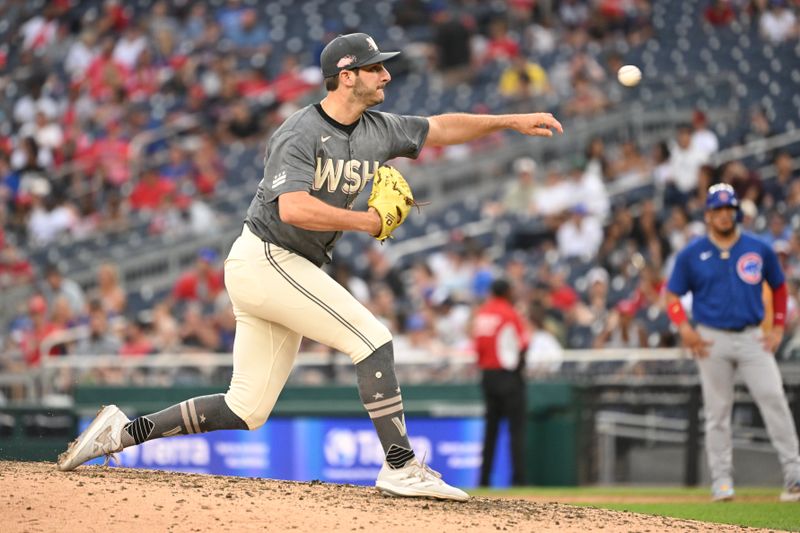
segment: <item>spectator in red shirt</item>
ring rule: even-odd
[[[501,61],[510,61],[520,55],[519,45],[517,41],[509,34],[507,21],[502,18],[496,18],[489,23],[489,39],[484,57],[482,62]]]
[[[160,176],[158,172],[154,169],[146,169],[131,193],[130,198],[131,207],[136,210],[156,210],[163,202],[164,198],[173,192],[175,186],[171,181]]]
[[[119,351],[120,356],[129,356],[133,357],[150,355],[157,351],[155,344],[150,338],[147,333],[148,323],[138,316],[135,320],[128,321],[124,335],[124,342]]]
[[[19,284],[20,285],[31,282],[34,277],[34,271],[32,265],[25,257],[18,247],[11,244],[3,244],[3,233],[0,229],[0,288]]]
[[[106,101],[111,99],[116,89],[123,88],[128,75],[128,69],[113,60],[113,52],[116,42],[114,38],[110,36],[105,36],[101,42],[100,47],[101,52],[92,62],[87,69],[85,73],[85,80],[88,82],[89,92],[94,101]]]
[[[298,99],[318,86],[318,83],[310,83],[303,75],[303,71],[300,63],[296,55],[288,54],[284,59],[280,74],[273,79],[272,89],[279,102],[290,102]]]
[[[224,167],[213,139],[207,135],[203,135],[201,139],[200,145],[193,155],[194,179],[195,186],[200,194],[204,196],[210,196],[214,191],[218,183],[223,179],[224,173]]]
[[[131,101],[145,101],[158,91],[160,83],[159,78],[159,68],[153,62],[152,52],[146,48],[139,54],[133,69],[128,75],[125,81],[125,86],[128,97]]]
[[[236,89],[238,94],[246,98],[257,100],[263,97],[267,97],[271,90],[271,85],[261,69],[253,67],[240,73],[236,82]]]
[[[704,17],[707,22],[713,26],[718,27],[728,26],[735,18],[735,12],[731,4],[730,0],[715,0],[704,10]]]
[[[555,309],[564,314],[570,313],[574,308],[580,299],[577,293],[567,282],[567,276],[566,271],[562,268],[556,268],[551,274],[549,283],[550,291],[548,295],[550,306]]]
[[[41,349],[43,341],[49,336],[59,331],[61,328],[48,319],[47,310],[47,303],[44,297],[40,295],[36,295],[31,297],[28,303],[28,314],[31,321],[31,328],[23,334],[21,341],[21,351],[23,352],[26,364],[31,368],[39,366],[41,361]],[[55,355],[63,353],[63,347],[59,346],[53,346],[48,353],[51,355]]]
[[[129,163],[130,157],[130,143],[124,136],[120,122],[112,121],[106,125],[106,136],[94,143],[92,150],[92,158],[95,165],[102,167],[105,172],[105,178],[112,186],[119,186],[128,181],[130,177]]]
[[[664,297],[665,299],[664,288],[666,282],[658,268],[650,264],[646,264],[640,274],[640,277],[638,285],[630,299],[635,306],[635,312],[653,306],[657,306],[661,308],[665,308]]]
[[[486,424],[480,480],[480,486],[488,486],[492,467],[500,420],[504,417],[508,418],[511,437],[512,475],[512,484],[517,486],[524,485],[524,455],[525,451],[524,424],[526,407],[523,369],[529,337],[522,318],[512,305],[512,292],[510,283],[504,279],[496,279],[491,286],[491,297],[476,311],[472,331],[478,358],[478,365],[482,371],[482,386],[486,409],[485,418]]]
[[[223,272],[215,266],[219,258],[218,253],[211,249],[205,248],[199,252],[197,260],[193,268],[180,276],[173,289],[172,298],[179,301],[199,301],[205,303],[212,303],[216,297],[224,289]]]
[[[128,13],[126,13],[126,6],[119,0],[106,0],[103,4],[102,12],[97,23],[97,28],[101,33],[110,32],[119,34],[127,27],[130,22],[130,18]]]

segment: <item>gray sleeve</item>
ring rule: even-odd
[[[264,184],[267,190],[271,191],[273,198],[287,192],[302,191],[311,191],[315,170],[315,164],[314,147],[309,143],[309,139],[297,132],[288,132],[273,138],[270,142],[264,174]]]
[[[415,159],[417,158],[426,140],[429,130],[429,123],[427,118],[418,116],[408,116],[385,113],[386,124],[390,133],[389,137],[393,142],[391,149],[392,157],[405,157]]]

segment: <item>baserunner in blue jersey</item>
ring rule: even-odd
[[[737,369],[760,410],[773,445],[778,453],[783,472],[785,485],[780,501],[800,501],[800,457],[798,453],[798,437],[782,384],[774,353],[783,336],[787,294],[784,277],[777,256],[768,244],[741,231],[737,225],[739,204],[733,188],[726,184],[717,184],[708,189],[705,217],[707,236],[690,243],[677,257],[667,288],[667,311],[671,319],[678,327],[683,345],[696,357],[701,379],[706,419],[706,451],[712,479],[712,499],[717,502],[734,498],[732,454],[731,419],[734,396],[734,375]],[[769,284],[773,294],[774,321],[767,333],[759,326],[764,317],[762,282]],[[684,312],[679,296],[692,292],[692,325]]]

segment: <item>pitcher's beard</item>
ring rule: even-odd
[[[383,102],[385,97],[381,89],[377,89],[372,91],[368,90],[359,80],[354,87],[353,94],[357,101],[363,102],[366,107],[371,107],[379,104]]]

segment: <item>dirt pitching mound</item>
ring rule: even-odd
[[[0,462],[0,529],[8,533],[25,532],[193,531],[202,532],[233,531],[291,531],[320,533],[329,531],[434,532],[438,533],[500,531],[573,532],[600,531],[606,532],[659,531],[715,532],[756,531],[751,529],[596,509],[518,499],[476,497],[465,503],[385,497],[373,488],[312,482],[304,483],[262,479],[186,474],[123,468],[81,467],[70,473],[59,472],[52,463]]]

